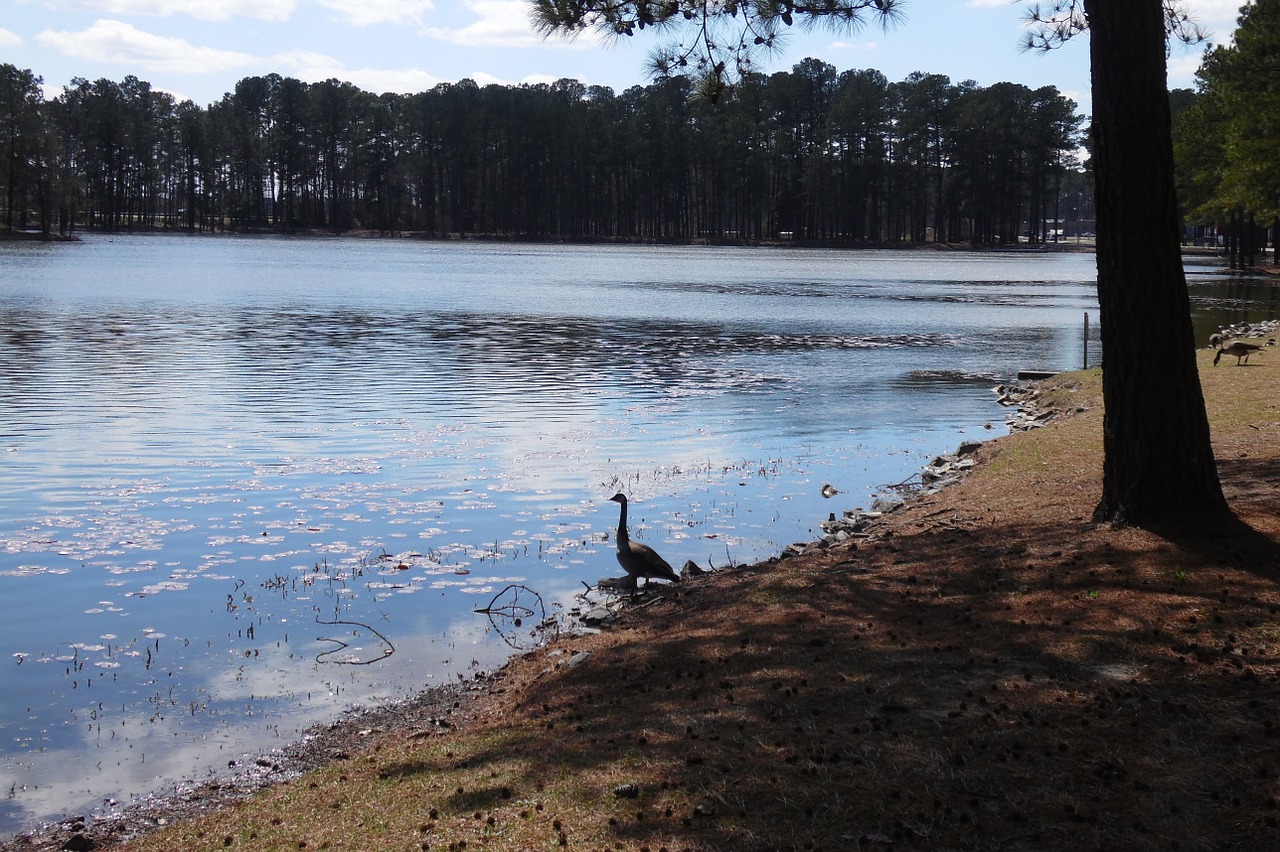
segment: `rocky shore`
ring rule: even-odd
[[[872,502],[870,509],[847,509],[839,519],[834,513],[820,524],[825,534],[819,541],[791,544],[782,551],[781,558],[790,558],[830,547],[837,544],[871,538],[873,526],[887,514],[904,506],[902,496],[916,499],[928,497],[959,482],[977,466],[976,454],[985,442],[967,441],[961,443],[954,452],[937,456],[916,475],[892,487],[900,496],[893,498],[880,497]],[[1014,409],[1006,418],[1006,426],[1012,434],[1042,427],[1053,421],[1061,412],[1037,384],[998,385],[994,390],[1000,404]],[[1074,413],[1084,412],[1085,407],[1078,405]]]

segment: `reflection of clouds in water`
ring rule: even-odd
[[[10,570],[0,571],[0,576],[21,577],[32,577],[44,575],[64,575],[70,573],[70,568],[57,568],[41,565],[19,565]]]
[[[304,305],[272,302],[269,287],[222,310],[206,310],[220,282],[201,289],[199,311],[165,285],[161,312],[140,310],[123,284],[110,307],[54,304],[30,320],[37,336],[55,348],[34,359],[56,398],[15,395],[22,469],[2,484],[33,517],[0,518],[0,577],[24,620],[4,651],[26,654],[0,704],[1,718],[73,719],[43,735],[33,727],[14,732],[59,755],[29,772],[44,792],[148,784],[153,766],[190,766],[234,741],[273,742],[298,720],[323,718],[347,703],[401,694],[459,669],[499,662],[506,649],[474,609],[515,578],[561,605],[586,581],[618,573],[609,540],[618,515],[606,497],[622,489],[635,498],[632,523],[672,561],[747,561],[803,535],[806,522],[827,516],[814,478],[856,491],[848,480],[869,471],[900,479],[916,465],[908,454],[883,461],[885,444],[951,450],[959,438],[947,420],[944,437],[922,437],[915,420],[888,437],[867,425],[900,415],[871,390],[891,388],[905,358],[926,359],[921,369],[1002,369],[956,322],[982,306],[943,304],[919,330],[902,317],[930,306],[896,301],[901,292],[954,278],[955,258],[869,292],[886,257],[906,267],[930,258],[812,253],[800,270],[790,253],[616,249],[604,253],[664,269],[660,287],[591,273],[568,289],[572,304],[553,305],[559,289],[509,288],[509,262],[465,286],[436,292],[423,280],[416,246],[411,284],[384,275],[353,289],[364,268],[345,268],[342,287]],[[397,653],[368,667],[321,664],[318,617],[370,624],[394,642]],[[102,724],[149,753],[143,766],[133,750],[93,742],[81,747],[121,773],[77,782],[75,759],[60,752],[99,700],[112,711]],[[140,239],[96,248],[161,262],[123,264],[157,280],[174,243]],[[548,262],[542,283],[563,282],[566,263],[593,265],[602,252],[535,248],[521,254]],[[314,244],[234,242],[236,250],[289,256],[275,271],[314,259]],[[182,252],[217,253],[233,243],[182,242]],[[299,291],[314,295],[330,279],[311,275]],[[1005,324],[1038,329],[1024,310]],[[380,243],[378,258],[402,250]],[[968,293],[951,286],[942,299]]]
[[[506,655],[487,639],[487,624],[468,611],[441,629],[403,635],[384,625],[380,628],[395,638],[396,654],[367,668],[315,662],[314,655],[328,646],[315,637],[334,631],[333,626],[312,622],[293,622],[289,641],[236,648],[223,655],[193,658],[185,668],[182,688],[168,692],[157,685],[150,701],[141,701],[145,714],[108,712],[70,727],[77,737],[63,746],[41,748],[38,777],[27,783],[29,764],[15,763],[14,780],[20,789],[10,806],[21,809],[20,822],[54,813],[77,812],[98,805],[106,795],[122,800],[187,779],[210,777],[226,770],[227,760],[275,748],[298,738],[307,726],[321,722],[354,705],[400,700],[457,672],[497,666]],[[82,643],[82,650],[106,647]]]
[[[263,752],[285,745],[300,736],[300,730],[281,723],[270,702],[246,702],[224,715],[219,723],[186,732],[181,722],[185,708],[165,704],[164,697],[149,706],[152,713],[120,720],[110,715],[75,726],[78,739],[64,746],[42,749],[39,755],[39,772],[27,779],[32,763],[24,761],[9,764],[17,793],[5,805],[14,811],[15,825],[60,814],[84,813],[97,809],[104,813],[179,786],[185,781],[197,781],[227,773],[229,760],[239,760],[248,748]],[[335,715],[349,705],[339,695],[326,693],[307,703],[315,710],[315,721]]]

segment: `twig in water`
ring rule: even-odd
[[[318,641],[335,642],[339,647],[320,652],[316,657],[317,662],[330,662],[338,664],[355,665],[368,665],[389,656],[395,652],[395,646],[385,635],[368,625],[358,622],[339,620],[326,621],[317,617],[317,623],[327,625],[346,625],[363,628],[371,633],[383,642],[385,646],[381,655],[362,660],[353,658],[339,658],[325,659],[349,647],[351,643],[332,637],[317,637]]]
[[[540,594],[524,585],[510,584],[495,595],[487,607],[475,609],[475,612],[487,615],[492,626],[509,646],[518,650],[524,650],[526,646],[524,635],[515,631],[523,626],[524,620],[533,616],[538,616],[530,636],[536,637],[548,621],[544,602]],[[521,591],[533,597],[533,602],[527,605],[520,600]],[[540,643],[535,637],[535,645]]]

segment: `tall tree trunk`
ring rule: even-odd
[[[1094,127],[1094,163],[1098,225],[1097,260],[1102,332],[1104,419],[1104,489],[1094,520],[1138,524],[1169,520],[1186,511],[1226,509],[1210,444],[1208,423],[1196,363],[1189,299],[1181,257],[1173,173],[1170,111],[1167,96],[1164,19],[1161,0],[1084,0],[1090,28]]]

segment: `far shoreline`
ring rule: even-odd
[[[129,229],[111,230],[83,228],[63,233],[44,233],[33,231],[0,231],[0,242],[78,242],[86,237],[115,239],[139,236],[163,236],[202,238],[254,238],[415,241],[429,243],[594,246],[657,246],[747,248],[848,251],[909,251],[1008,254],[1095,253],[1096,238],[1067,237],[1062,240],[1039,243],[1024,242],[987,244],[962,242],[841,240],[775,239],[756,240],[708,237],[683,237],[675,238],[604,236],[567,236],[519,234],[452,232],[441,234],[422,231],[389,231],[373,229],[355,229],[336,233],[325,229],[292,229],[245,228],[228,230],[181,229],[137,226]],[[1182,257],[1226,258],[1226,250],[1220,247],[1182,244]],[[1244,270],[1227,270],[1242,275],[1280,276],[1280,263],[1266,263],[1265,255],[1259,264]]]
[[[951,243],[839,239],[823,240],[801,239],[742,239],[727,237],[676,237],[570,236],[463,232],[433,233],[422,231],[389,231],[373,229],[357,229],[339,232],[323,229],[295,229],[247,228],[216,230],[136,226],[131,228],[115,230],[80,228],[68,232],[43,234],[37,231],[0,231],[0,241],[29,242],[67,242],[89,237],[124,238],[136,236],[229,237],[267,237],[311,239],[403,240],[445,243],[499,243],[541,245],[613,245],[825,249],[856,251],[865,250],[885,250],[963,252],[1017,252],[1021,253],[1058,252],[1092,252],[1095,248],[1093,239],[1068,238],[1058,242],[1032,243],[1027,242],[986,244],[961,242]],[[1205,248],[1206,253],[1217,251]]]

